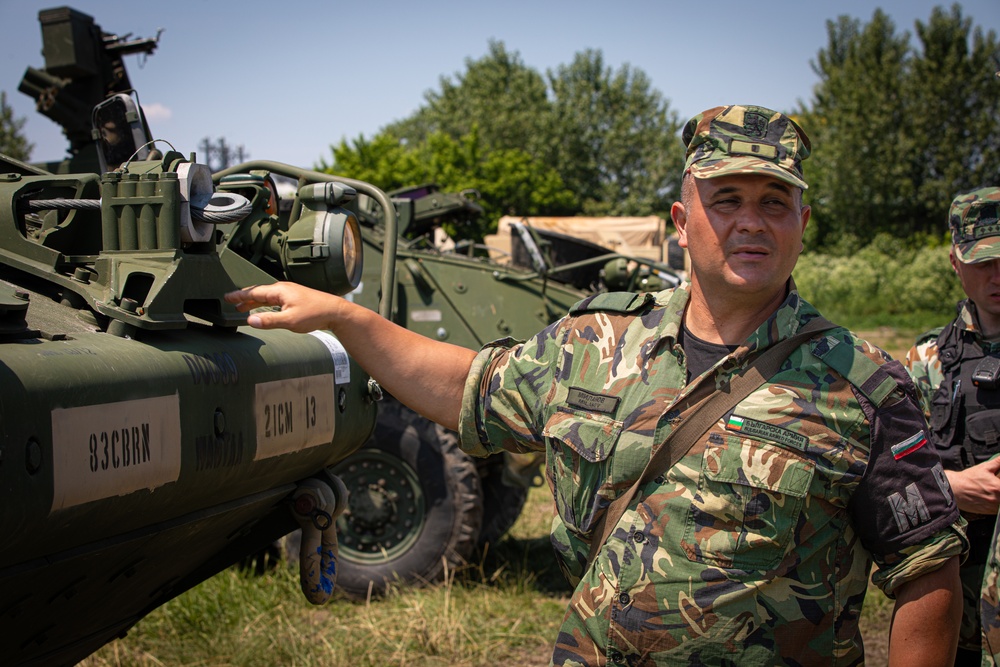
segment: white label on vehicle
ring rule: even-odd
[[[358,286],[353,290],[342,297],[349,301],[354,302],[355,298],[355,294],[360,295],[362,294],[364,285],[363,281],[359,281]]]
[[[321,341],[326,346],[330,353],[334,363],[334,370],[335,380],[337,384],[344,384],[350,382],[350,360],[345,348],[339,340],[331,334],[325,331],[313,331],[308,333]]]
[[[263,459],[302,450],[319,445],[329,443],[333,440],[336,408],[334,380],[331,374],[313,376],[275,381],[256,385],[255,392],[255,412],[257,432],[257,445],[255,460]]]
[[[410,319],[415,322],[438,322],[442,321],[442,311],[435,309],[429,310],[411,310],[410,315]]]
[[[178,480],[181,466],[181,435],[178,394],[165,396],[70,408],[60,408],[51,410],[54,489],[52,511],[106,498],[125,495],[143,489],[151,490]]]

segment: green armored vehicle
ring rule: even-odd
[[[72,665],[126,631],[151,610],[298,527],[303,531],[301,586],[310,602],[323,603],[335,587],[337,555],[336,519],[346,506],[346,490],[331,469],[366,442],[375,426],[378,389],[329,332],[254,331],[221,295],[235,288],[275,278],[220,244],[218,226],[252,224],[267,216],[267,201],[217,189],[206,166],[148,142],[148,129],[133,95],[111,86],[96,104],[90,133],[73,124],[71,156],[58,164],[28,165],[0,154],[0,532],[0,661],[7,665]],[[277,165],[274,169],[300,177],[295,210],[263,255],[283,266],[282,277],[340,294],[356,288],[363,271],[358,218],[343,206],[360,192],[384,203],[391,228],[396,220],[386,195],[370,185]],[[103,86],[106,71],[123,72],[119,56],[133,45],[101,31],[88,16],[62,7],[41,12],[47,70],[29,70],[21,89],[39,90],[40,109],[64,120],[63,111],[94,102],[88,93]],[[391,255],[384,259],[387,277],[394,271]]]
[[[360,286],[346,297],[375,310],[380,302],[381,258],[388,243],[395,241],[396,267],[391,320],[423,335],[473,349],[500,337],[527,338],[566,313],[574,303],[598,290],[658,290],[680,282],[676,273],[663,264],[623,257],[594,244],[517,225],[510,261],[503,263],[489,259],[484,248],[469,243],[442,241],[442,225],[457,229],[483,212],[472,193],[448,193],[431,183],[388,193],[398,214],[398,233],[386,231],[381,208],[363,195],[350,204],[361,222],[366,264]],[[341,541],[340,591],[361,598],[383,592],[388,584],[412,585],[441,580],[445,572],[466,563],[480,546],[499,540],[519,516],[531,484],[540,482],[541,456],[503,454],[477,460],[459,451],[456,434],[432,423],[388,396],[381,403],[375,433],[365,447],[334,468],[352,492],[349,508],[337,522]],[[228,249],[253,258],[253,240],[227,235]],[[222,176],[222,185],[238,176]]]
[[[502,336],[527,337],[565,313],[571,305],[594,291],[624,289],[659,289],[678,280],[667,266],[624,257],[574,239],[556,238],[520,224],[510,263],[491,261],[482,249],[466,243],[447,250],[433,240],[443,224],[460,230],[462,222],[483,213],[469,193],[445,193],[432,183],[392,192],[389,201],[360,187],[354,200],[336,195],[325,182],[355,183],[267,161],[253,161],[212,174],[216,193],[251,201],[254,209],[238,221],[218,221],[215,225],[216,251],[228,267],[239,259],[265,273],[270,280],[291,279],[322,288],[323,270],[306,270],[322,257],[313,256],[315,230],[327,227],[326,211],[335,204],[359,221],[364,264],[357,287],[346,296],[424,335],[472,348]],[[382,593],[391,582],[406,585],[438,581],[446,570],[467,562],[477,547],[500,538],[518,517],[530,484],[538,478],[540,459],[506,454],[476,461],[458,450],[456,435],[422,418],[387,396],[381,401],[373,435],[364,447],[332,468],[351,492],[347,507],[336,523],[340,541],[339,589],[356,598]],[[93,49],[59,50],[54,45],[64,39],[54,27],[68,22],[71,31],[94,30],[91,18],[65,8],[41,13],[47,65],[44,70],[28,69],[20,89],[39,100],[39,110],[63,126],[70,143],[70,159],[42,166],[53,173],[89,169],[99,173],[131,157],[116,141],[128,137],[142,160],[155,149],[144,144],[150,133],[120,57],[128,53],[154,51],[156,40],[127,40],[100,33],[101,57],[92,62],[81,62]],[[279,182],[294,182],[294,196],[281,198]],[[382,257],[398,257],[395,270],[387,266]],[[241,283],[262,282],[247,273]]]

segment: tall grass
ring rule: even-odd
[[[112,642],[83,662],[84,667],[224,666],[263,667],[294,665],[307,667],[394,665],[420,667],[497,665],[546,665],[570,592],[556,566],[546,534],[552,506],[546,489],[536,488],[510,537],[465,569],[449,572],[445,583],[421,589],[393,590],[383,599],[357,603],[338,598],[319,608],[307,603],[298,588],[297,566],[283,564],[261,577],[230,568],[161,607],[140,622],[125,638]]]
[[[375,666],[428,667],[473,667],[501,665],[540,667],[548,664],[552,646],[571,591],[556,567],[547,534],[553,503],[546,487],[532,488],[526,507],[509,537],[475,564],[449,574],[445,583],[421,589],[392,590],[385,599],[356,603],[337,599],[322,607],[309,606],[300,593],[295,568],[282,566],[260,577],[231,568],[173,600],[143,619],[124,639],[114,641],[80,664],[84,667],[268,667],[291,665],[304,667]],[[886,665],[887,629],[892,603],[872,587],[861,618],[869,667]]]

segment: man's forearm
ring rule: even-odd
[[[905,584],[898,590],[890,629],[889,652],[889,667],[934,666],[944,666],[953,664],[958,638],[958,632],[962,610],[962,597],[958,569],[958,557],[952,557],[940,568]]]
[[[404,404],[430,419],[456,431],[465,381],[476,353],[465,348],[431,339],[389,322],[373,311],[357,305],[348,321],[338,322],[332,329],[355,360],[387,391]]]
[[[324,328],[333,331],[352,357],[386,390],[410,408],[448,428],[456,430],[466,378],[476,353],[465,348],[427,338],[384,319],[375,312],[334,295],[321,292],[294,283],[283,282],[274,284],[254,286],[228,293],[225,298],[243,312],[264,306],[279,307],[280,311],[263,311],[249,315],[248,324],[263,329],[283,328],[302,333]]]

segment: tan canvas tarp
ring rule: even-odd
[[[503,253],[510,253],[510,222],[519,222],[538,228],[579,238],[607,248],[620,254],[662,262],[664,256],[666,221],[658,216],[636,217],[530,217],[504,216],[499,219],[497,234],[485,237],[486,244],[501,251],[496,258],[500,259]]]

